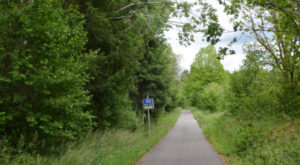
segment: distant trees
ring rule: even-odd
[[[217,58],[217,52],[213,46],[209,45],[208,47],[202,48],[196,56],[192,65],[191,66],[191,70],[188,77],[185,81],[184,90],[186,97],[190,100],[192,105],[200,107],[207,106],[210,104],[216,104],[214,105],[209,105],[212,110],[216,110],[216,106],[217,100],[213,99],[219,99],[218,92],[223,92],[218,90],[217,84],[223,82],[225,72],[221,63]],[[212,98],[207,98],[207,93]],[[210,91],[213,87],[215,91]]]
[[[274,65],[275,61],[270,52],[258,43],[249,43],[244,45],[244,50],[247,55],[239,71],[236,71],[232,73],[225,72],[219,60],[217,60],[217,54],[214,48],[210,46],[201,49],[197,55],[192,65],[188,78],[184,80],[184,85],[181,92],[190,103],[192,105],[204,110],[217,111],[215,110],[228,112],[235,115],[240,115],[248,119],[259,117],[264,114],[274,115],[272,114],[284,113],[293,116],[299,115],[299,93],[298,86],[287,83],[282,75],[281,69],[280,69]],[[178,96],[182,98],[182,94]]]
[[[299,91],[296,85],[293,91],[287,91],[287,85],[280,69],[274,66],[274,60],[268,51],[258,43],[249,43],[244,45],[244,50],[247,55],[239,71],[237,71],[230,73],[224,71],[220,62],[216,59],[216,55],[212,46],[209,46],[200,50],[196,57],[183,87],[183,92],[186,99],[190,101],[190,105],[195,106],[203,110],[216,111],[223,111],[229,114],[239,116],[246,120],[251,120],[254,118],[260,118],[266,115],[272,115],[285,114],[294,117],[299,115]]]

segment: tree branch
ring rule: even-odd
[[[133,17],[133,15],[134,15],[138,12],[140,11],[137,10],[132,11],[131,13],[124,15],[116,17],[112,17],[111,19],[115,20],[128,19]]]
[[[299,25],[299,22],[298,24],[294,18],[293,20],[293,15],[284,8],[279,6],[278,5],[273,3],[272,1],[268,0],[269,4],[272,6],[276,9],[276,8],[286,14],[291,21],[292,21],[295,26],[296,27],[300,26]],[[300,13],[295,15],[299,16],[298,17],[299,20],[300,18]],[[298,12],[300,12],[300,10],[298,7]],[[299,29],[297,28],[298,33],[299,31]]]
[[[251,28],[254,33],[257,40],[263,47],[265,47],[266,50],[268,50],[274,59],[277,66],[282,72],[283,70],[276,55],[268,43],[267,45],[264,40],[257,32],[257,31],[255,27],[255,23],[253,19],[251,11],[249,11],[250,15],[249,13],[250,18]]]
[[[135,3],[131,3],[127,5],[116,11],[116,12],[120,12],[124,10],[133,6],[146,5],[159,4],[166,3],[164,2],[139,2]]]

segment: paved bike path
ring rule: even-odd
[[[136,165],[223,165],[223,164],[217,154],[213,149],[204,136],[200,128],[197,123],[192,114],[189,110],[183,110],[180,116],[175,125],[165,137],[153,148],[136,163]]]

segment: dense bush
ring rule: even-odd
[[[300,82],[297,83],[299,84],[289,84],[283,83],[280,87],[279,93],[278,96],[279,99],[281,104],[280,105],[280,109],[284,112],[292,116],[299,116],[300,114]]]
[[[254,149],[258,147],[263,144],[263,143],[266,139],[266,136],[262,133],[264,133],[263,131],[258,129],[255,127],[250,123],[246,123],[244,124],[235,130],[234,137],[232,137],[236,140],[234,141],[235,147],[235,153],[239,155],[240,156],[244,156],[248,154],[247,152],[252,149]]]
[[[254,45],[246,45],[246,50],[247,55],[240,70],[230,74],[230,78],[228,82],[228,90],[225,91],[226,109],[231,113],[236,115],[240,115],[244,117],[249,119],[254,118],[259,118],[266,114],[274,114],[280,112],[280,104],[281,104],[279,96],[281,87],[281,77],[280,73],[276,68],[272,68],[269,64],[264,61],[264,57],[267,53],[261,50],[257,50]]]
[[[47,146],[57,145],[66,140],[74,139],[88,130],[93,123],[91,114],[84,109],[89,103],[90,97],[88,93],[84,88],[89,77],[86,72],[89,59],[91,56],[88,54],[82,54],[86,40],[86,34],[83,29],[82,15],[75,8],[63,9],[59,3],[49,0],[44,1],[36,0],[34,3],[20,4],[12,2],[8,4],[1,4],[0,17],[0,27],[1,31],[0,42],[0,108],[1,114],[0,121],[0,137],[7,139],[9,144],[15,146],[19,145],[18,142],[24,143],[24,148],[30,149],[35,148],[43,148],[48,151]],[[33,140],[38,141],[37,146],[29,145]]]
[[[220,85],[217,83],[211,83],[204,87],[203,92],[199,95],[197,107],[198,107],[201,109],[209,110],[210,111],[215,112],[213,111],[223,110],[224,106],[224,88]]]

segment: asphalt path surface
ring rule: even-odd
[[[223,165],[223,164],[219,157],[212,147],[207,141],[192,114],[189,110],[183,110],[180,116],[175,125],[165,137],[154,147],[137,162],[136,165]]]

